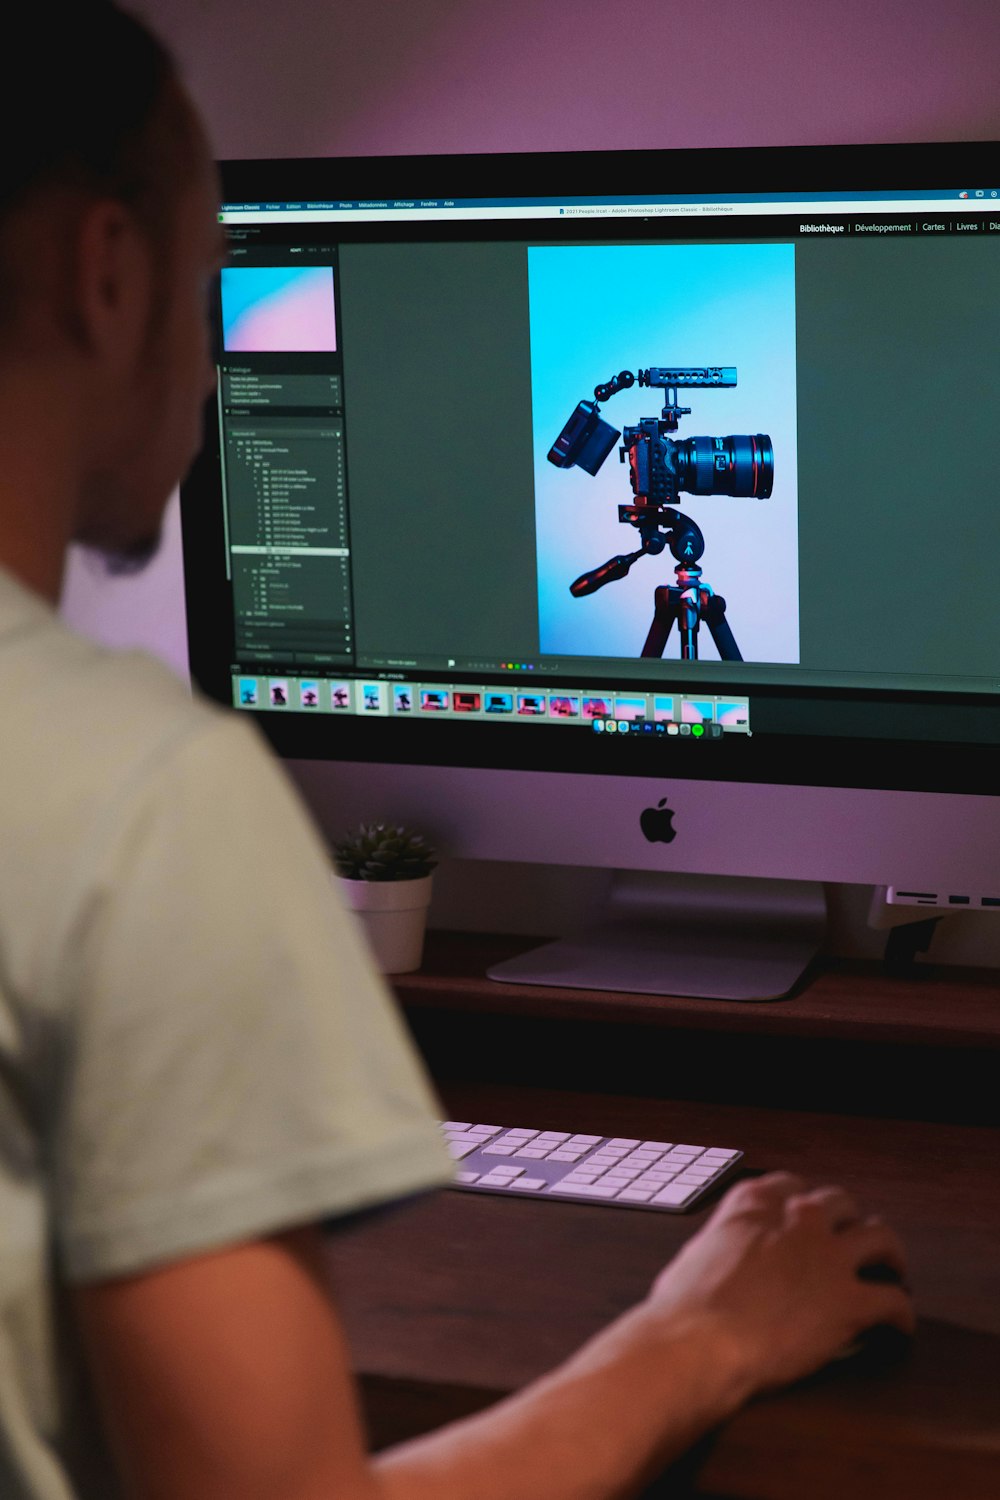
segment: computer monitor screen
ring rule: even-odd
[[[225,163],[221,215],[231,252],[212,299],[220,383],[205,446],[182,494],[192,672],[208,693],[255,719],[280,753],[297,761],[320,816],[413,816],[462,854],[739,874],[951,885],[991,900],[1000,888],[983,848],[997,846],[1000,637],[996,582],[1000,543],[996,413],[1000,379],[1000,162],[993,145],[948,145]]]

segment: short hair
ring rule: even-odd
[[[21,8],[9,27],[6,76],[0,94],[0,138],[6,143],[0,162],[0,248],[17,211],[38,193],[53,188],[74,189],[89,197],[107,196],[126,204],[158,245],[167,232],[186,165],[192,158],[196,127],[178,84],[177,70],[170,52],[137,18],[110,0],[79,0],[48,6],[40,0]],[[0,256],[0,323],[7,323],[17,297],[4,256]]]
[[[170,54],[144,25],[109,0],[77,0],[65,6],[35,5],[10,28],[19,45],[7,49],[7,74],[0,96],[0,119],[5,148],[0,165],[0,223],[25,194],[50,182],[78,185],[131,202],[144,190],[143,138],[176,70]]]

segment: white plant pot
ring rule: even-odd
[[[419,879],[372,882],[335,877],[335,883],[344,905],[358,915],[377,966],[383,974],[409,973],[419,968],[422,958],[427,912],[431,897],[433,873]]]

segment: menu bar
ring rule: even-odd
[[[1000,188],[970,192],[955,190],[919,193],[780,195],[723,195],[698,197],[554,199],[527,197],[520,199],[385,199],[298,203],[225,203],[219,211],[220,222],[233,225],[246,224],[380,221],[546,219],[561,217],[656,217],[739,216],[769,214],[798,217],[827,213],[838,216],[920,215],[957,209],[975,215],[1000,213]]]

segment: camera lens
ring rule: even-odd
[[[682,440],[666,440],[672,448],[679,490],[698,495],[716,494],[737,497],[768,498],[772,491],[774,467],[773,450],[770,437],[763,434],[750,435],[739,434],[722,437],[695,436]]]

